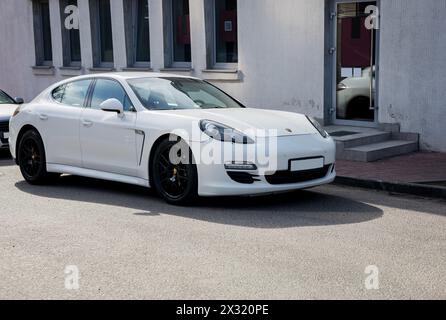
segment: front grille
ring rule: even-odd
[[[3,121],[1,122],[0,123],[0,132],[9,132],[9,121]]]
[[[322,168],[303,171],[299,171],[293,172],[288,170],[286,171],[278,171],[272,175],[266,175],[265,178],[268,183],[274,185],[286,184],[290,184],[310,181],[320,179],[325,177],[330,169],[332,165],[327,165]]]

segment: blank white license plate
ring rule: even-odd
[[[3,139],[8,139],[9,137],[9,132],[3,132]]]
[[[320,157],[322,158],[316,158],[300,160],[293,160],[291,161],[290,170],[293,171],[300,171],[323,168],[324,164],[324,158]]]

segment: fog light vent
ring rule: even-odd
[[[257,181],[261,181],[260,180],[257,175],[253,175],[247,172],[233,171],[228,171],[227,173],[230,178],[234,181],[243,184],[252,184]]]

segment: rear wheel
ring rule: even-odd
[[[48,173],[46,169],[46,160],[44,146],[41,138],[37,131],[33,130],[29,130],[23,135],[20,141],[18,149],[18,161],[21,172],[26,181],[31,184],[42,184],[50,182],[59,176],[59,174],[53,173]]]
[[[374,111],[370,109],[370,98],[364,96],[360,96],[355,98],[351,101],[350,102],[347,107],[347,116],[346,114],[347,119],[368,120],[373,120],[374,116]]]
[[[187,205],[197,198],[197,194],[198,182],[196,166],[193,162],[192,152],[186,144],[182,141],[173,141],[165,140],[159,145],[154,154],[151,171],[153,184],[159,195],[165,199],[169,203],[179,205]]]

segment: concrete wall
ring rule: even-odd
[[[243,79],[242,84],[234,83],[221,84],[224,88],[238,96],[250,106],[262,108],[282,109],[305,113],[323,119],[324,79],[324,0],[240,0],[239,5],[239,66]]]
[[[379,91],[379,121],[383,123],[401,123],[401,131],[421,133],[421,147],[425,149],[446,152],[446,22],[446,0],[381,0],[380,78]]]
[[[37,92],[54,81],[54,78],[45,78],[33,79],[31,66],[35,64],[34,43],[32,21],[32,8],[31,1],[3,0],[0,3],[0,88],[15,96],[20,96],[28,100],[34,96]]]
[[[203,74],[202,70],[207,68],[206,61],[204,0],[190,0],[192,51],[192,69],[191,75],[210,79],[249,106],[263,108],[283,109],[308,113],[319,118],[323,118],[323,72],[324,0],[280,0],[280,6],[277,0],[247,0],[239,1],[238,19],[239,27],[239,80],[228,80],[228,74]],[[30,0],[0,0],[0,37],[3,43],[8,43],[8,47],[0,50],[0,87],[16,96],[22,96],[28,101],[50,84],[74,74],[59,69],[62,65],[62,47],[58,0],[50,0],[54,71],[54,76],[38,75],[30,68],[35,64],[32,19],[32,5]],[[151,67],[155,72],[164,67],[163,43],[162,0],[149,0],[151,37]],[[124,36],[122,0],[111,0],[111,9],[113,16],[113,34],[115,67],[118,71],[126,66],[126,57]],[[82,59],[83,71],[78,74],[87,73],[92,66],[91,42],[89,9],[87,0],[79,0]]]
[[[206,40],[204,0],[190,0],[191,37],[192,45],[192,72],[188,73],[194,76],[211,79],[219,86],[249,106],[302,112],[320,118],[324,118],[324,22],[325,0],[239,0],[238,20],[239,26],[239,75],[201,72],[206,68]],[[446,120],[446,32],[446,0],[381,0],[380,78],[379,87],[379,123],[401,123],[402,131],[421,133],[422,149],[446,151],[445,126]],[[31,67],[35,64],[34,43],[32,20],[32,5],[30,0],[0,0],[0,87],[15,96],[22,96],[28,101],[50,84],[73,75],[87,73],[93,65],[88,0],[79,0],[83,71],[79,72],[62,70],[62,47],[58,0],[50,0],[54,69],[54,75],[38,75]],[[150,9],[151,47],[152,70],[158,71],[164,67],[162,0],[148,0]],[[110,0],[113,17],[113,32],[115,67],[118,71],[126,67],[122,0]]]

